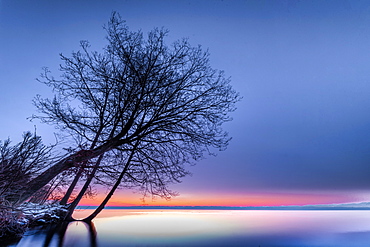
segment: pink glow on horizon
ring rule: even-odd
[[[358,198],[336,193],[282,193],[263,193],[227,194],[223,193],[216,194],[212,193],[202,194],[183,194],[168,201],[160,198],[153,200],[150,197],[143,202],[140,198],[140,194],[132,194],[120,192],[113,196],[107,206],[139,206],[143,205],[154,206],[267,206],[300,205],[328,204],[341,203],[347,203],[356,201],[360,201]],[[94,206],[99,204],[104,199],[104,195],[102,193],[92,200],[85,198],[81,201],[80,205],[89,205]]]

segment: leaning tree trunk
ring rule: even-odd
[[[74,189],[77,184],[77,183],[81,176],[83,171],[83,168],[79,168],[79,169],[67,191],[64,196],[60,202],[60,205],[65,205],[67,204],[70,197]]]
[[[137,143],[134,148],[131,152],[130,156],[127,161],[125,165],[125,166],[116,182],[110,191],[102,202],[96,210],[89,216],[83,219],[83,221],[87,222],[91,222],[91,220],[95,218],[105,207],[108,202],[113,195],[116,190],[120,184],[125,174],[128,169],[130,163],[133,157],[138,143]]]
[[[80,167],[68,189],[64,196],[60,202],[60,205],[66,205],[68,202],[69,198],[70,198],[73,191],[82,175],[84,168],[82,167]],[[95,137],[89,149],[91,150],[91,149],[95,148],[100,134],[101,134],[102,128],[100,128]],[[83,163],[86,165],[87,164],[87,160]]]
[[[72,167],[75,167],[84,162],[99,156],[110,150],[114,147],[115,141],[112,139],[111,141],[104,144],[94,149],[90,150],[81,150],[76,153],[69,156],[61,160],[55,164],[35,178],[25,185],[24,189],[20,194],[18,200],[17,198],[17,203],[20,204],[24,202],[36,192],[44,186],[60,173]]]
[[[16,203],[20,204],[22,203],[47,184],[55,177],[62,172],[76,165],[68,161],[69,156],[68,158],[61,160],[38,176],[26,184],[25,186],[19,194],[20,194],[18,199],[17,199]]]
[[[104,155],[102,155],[104,154],[100,155],[93,169],[89,175],[83,187],[80,191],[78,195],[72,203],[68,209],[68,212],[65,217],[65,220],[69,221],[73,221],[74,220],[72,216],[73,213],[78,204],[87,190],[99,167]]]
[[[127,170],[125,166],[125,170],[121,172],[121,173],[118,179],[112,188],[103,201],[99,206],[100,207],[96,208],[94,212],[89,216],[83,219],[83,221],[88,222],[89,222],[93,219],[103,210],[110,199],[113,195],[116,190],[121,182],[123,177]],[[128,168],[128,165],[127,166]]]

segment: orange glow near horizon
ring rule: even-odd
[[[143,205],[154,206],[272,206],[295,205],[331,204],[332,203],[343,203],[356,201],[353,197],[337,194],[312,193],[310,194],[306,193],[302,194],[296,193],[259,193],[231,194],[183,194],[168,201],[160,198],[153,200],[151,198],[147,198],[144,203],[140,198],[139,194],[133,194],[120,192],[113,196],[107,206],[139,206]],[[97,206],[104,198],[104,194],[99,194],[96,198],[92,199],[84,198],[79,205],[86,206]]]

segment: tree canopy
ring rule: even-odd
[[[64,63],[60,66],[61,76],[55,79],[46,67],[40,81],[51,87],[56,95],[51,99],[36,96],[34,103],[40,113],[33,116],[45,123],[52,124],[75,140],[73,152],[62,159],[28,183],[29,190],[22,199],[25,200],[58,174],[73,167],[79,167],[83,170],[91,170],[90,174],[93,178],[96,172],[106,172],[116,182],[118,175],[108,171],[122,171],[123,175],[118,179],[129,187],[139,187],[143,192],[169,198],[173,193],[168,189],[168,185],[179,180],[188,173],[185,166],[217,150],[225,149],[230,139],[221,124],[231,120],[229,113],[235,110],[235,104],[240,98],[239,94],[232,89],[229,78],[226,78],[223,72],[212,68],[209,61],[209,53],[198,46],[191,46],[187,39],[182,39],[167,45],[165,41],[168,31],[164,29],[154,29],[145,37],[141,31],[130,31],[128,27],[117,13],[113,13],[106,27],[108,44],[100,52],[92,51],[89,42],[81,41],[81,51],[73,52],[71,56],[59,55]],[[106,160],[104,170],[101,165]]]

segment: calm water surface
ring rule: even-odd
[[[288,247],[293,246],[306,247],[354,247],[370,246],[370,211],[296,211],[250,210],[246,211],[224,210],[104,210],[90,226],[82,222],[71,222],[63,233],[47,235],[47,231],[29,232],[15,247],[48,246],[52,247],[61,246],[91,247],[136,246],[254,246],[258,247],[271,246],[277,246]],[[74,217],[82,217],[92,212],[92,210],[80,210]]]

